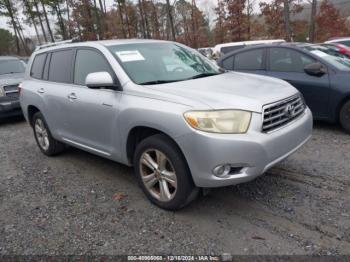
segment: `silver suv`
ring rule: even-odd
[[[20,101],[25,117],[33,128],[36,141],[41,151],[48,156],[56,155],[64,150],[67,144],[113,160],[134,167],[137,179],[146,196],[159,207],[172,210],[181,208],[197,196],[200,188],[228,186],[252,180],[292,153],[308,140],[312,131],[312,116],[299,92],[289,84],[277,79],[240,73],[225,72],[196,51],[178,43],[152,40],[115,40],[107,41],[65,44],[36,51],[31,57],[22,87]]]

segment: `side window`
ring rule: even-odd
[[[43,71],[44,66],[46,58],[46,53],[42,54],[40,54],[35,56],[34,61],[33,61],[30,73],[30,76],[34,78],[41,79],[42,79]]]
[[[73,50],[63,50],[61,51],[56,51],[52,53],[51,58],[49,69],[49,81],[67,83],[71,83],[72,70],[72,66]]]
[[[236,46],[231,46],[223,47],[221,48],[221,52],[224,54],[226,54],[233,51],[243,48],[244,48],[244,45],[238,45]]]
[[[86,77],[89,73],[100,72],[107,72],[111,74],[112,77],[114,75],[113,74],[109,65],[107,61],[104,56],[96,51],[86,49],[82,49],[77,51],[75,65],[74,79],[74,83],[80,85],[85,85],[85,81]]]
[[[269,61],[270,67],[270,71],[285,72],[304,72],[304,67],[309,64],[317,62],[312,58],[302,54],[299,52],[291,49],[285,48],[270,48]]]
[[[233,64],[234,56],[231,56],[222,61],[222,67],[225,69],[229,70],[233,70]]]
[[[235,56],[234,63],[234,70],[260,70],[264,69],[263,64],[263,53],[264,49],[260,48],[262,49],[257,49],[240,53]]]

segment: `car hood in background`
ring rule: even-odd
[[[22,80],[23,82],[24,77],[24,73],[14,73],[12,74],[8,74],[0,75],[0,85],[2,86],[6,85],[19,84]]]
[[[151,89],[184,98],[187,100],[194,100],[208,106],[213,109],[239,109],[257,112],[262,112],[263,105],[278,101],[299,93],[296,89],[285,81],[274,78],[250,74],[232,72],[228,72],[215,76],[207,77],[185,81],[149,86]]]

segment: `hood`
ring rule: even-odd
[[[18,84],[24,80],[24,73],[15,73],[11,74],[8,74],[0,75],[0,86],[16,84]]]
[[[151,89],[184,98],[187,100],[192,100],[196,106],[200,102],[212,109],[239,109],[262,113],[263,105],[278,101],[299,93],[296,89],[288,83],[282,80],[275,78],[250,74],[232,72],[228,72],[215,76],[207,77],[185,81],[149,86]]]

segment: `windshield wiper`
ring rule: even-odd
[[[140,85],[146,85],[161,84],[175,82],[182,81],[180,80],[153,80],[155,81],[151,81],[140,83]]]
[[[222,74],[220,73],[200,73],[200,74],[193,76],[187,79],[196,79],[205,77],[217,75]]]

